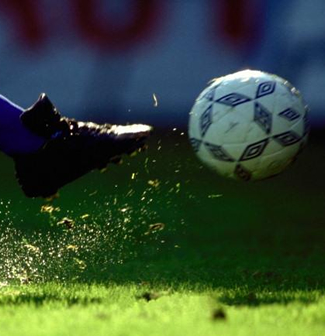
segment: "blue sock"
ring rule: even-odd
[[[10,156],[16,154],[20,154],[34,152],[38,150],[45,143],[45,139],[41,137],[34,134],[30,131],[21,123],[20,116],[24,110],[20,107],[16,105],[0,94],[0,150]]]

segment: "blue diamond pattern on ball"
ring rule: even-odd
[[[283,146],[289,146],[294,144],[300,141],[300,139],[301,139],[299,135],[292,131],[289,131],[273,136],[274,140],[275,140]]]
[[[217,145],[206,142],[204,142],[204,144],[206,148],[214,158],[218,159],[217,160],[229,162],[234,162],[235,160],[224,150],[222,146]]]
[[[202,142],[201,140],[194,138],[190,138],[190,142],[195,152],[198,152],[201,144]]]
[[[300,114],[291,108],[289,108],[279,113],[278,115],[290,121],[293,121],[299,118],[300,116]]]
[[[215,91],[217,87],[213,87],[207,91],[204,95],[203,97],[210,101],[213,101],[214,97]]]
[[[239,164],[237,164],[235,170],[234,169],[234,174],[240,179],[245,181],[249,181],[251,178],[251,173],[241,165]]]
[[[254,116],[254,121],[263,129],[266,134],[268,134],[271,132],[272,126],[272,114],[264,107],[260,104],[256,102],[255,101]]]
[[[261,155],[269,142],[269,140],[268,138],[261,141],[248,145],[245,149],[239,160],[239,161],[243,161],[252,159],[257,157]]]
[[[268,82],[264,82],[260,84],[259,85],[256,94],[256,98],[259,98],[273,93],[275,89],[276,85],[276,83],[272,81],[266,81]]]
[[[204,112],[201,116],[200,119],[200,129],[201,135],[203,138],[212,123],[212,105],[210,105]]]
[[[215,101],[218,103],[219,103],[230,106],[234,106],[233,107],[247,102],[251,100],[250,98],[244,95],[237,93],[231,93],[227,95],[220,98]]]

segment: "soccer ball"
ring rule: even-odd
[[[306,143],[309,129],[307,113],[307,108],[299,91],[286,80],[278,76],[260,71],[246,70],[215,79],[211,83],[198,97],[190,113],[189,128],[189,137],[194,150],[201,161],[222,175],[226,177],[247,181],[264,179],[278,174],[294,161]]]

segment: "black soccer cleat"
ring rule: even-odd
[[[31,197],[50,197],[56,194],[60,188],[70,182],[95,169],[103,169],[110,163],[119,163],[123,154],[131,154],[144,148],[145,142],[152,131],[151,126],[139,124],[124,126],[105,124],[100,125],[90,122],[79,122],[73,119],[62,117],[46,95],[42,94],[32,107],[24,111],[20,118],[24,126],[34,133],[45,138],[46,142],[42,148],[35,152],[27,154],[19,154],[14,156],[16,176],[26,196]]]

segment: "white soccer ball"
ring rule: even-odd
[[[283,78],[260,71],[246,70],[215,79],[198,97],[190,113],[189,128],[189,135],[190,141],[197,155],[203,162],[223,176],[246,181],[264,179],[282,172],[299,154],[306,143],[309,130],[307,112],[307,108],[299,91]]]

